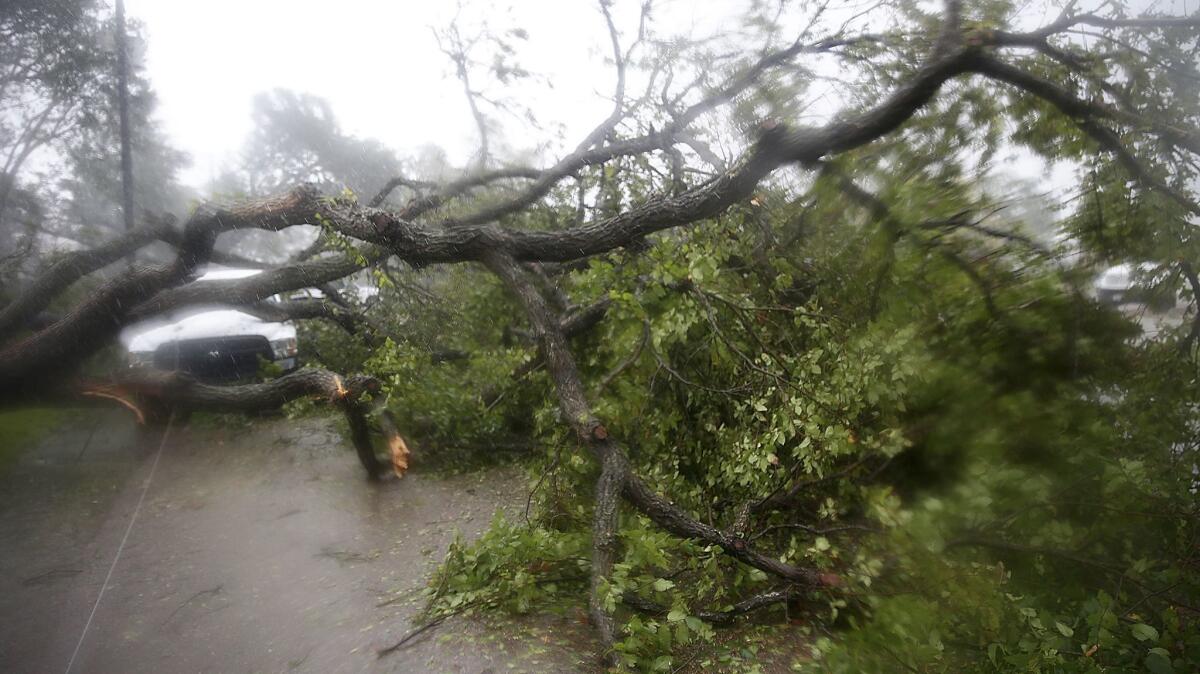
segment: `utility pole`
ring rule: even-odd
[[[121,160],[122,189],[123,193],[122,209],[126,232],[134,228],[133,179],[129,114],[128,76],[129,72],[128,50],[125,21],[124,0],[116,0],[115,15],[116,26],[117,74],[117,87]]]

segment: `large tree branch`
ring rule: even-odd
[[[992,58],[986,58],[977,71],[991,78],[1008,83],[1050,102],[1070,117],[1108,120],[1134,129],[1150,131],[1169,143],[1185,149],[1194,154],[1200,154],[1200,133],[1148,117],[1143,112],[1114,107],[1097,100],[1084,100],[1063,87],[1032,73]],[[994,46],[1029,46],[1068,67],[1101,87],[1120,102],[1125,102],[1110,83],[1094,76],[1078,56],[1051,46],[1045,39],[1027,34],[1017,34],[994,31],[978,37],[977,42]]]
[[[129,321],[134,308],[163,290],[182,283],[202,264],[209,259],[217,237],[222,232],[240,228],[278,229],[310,222],[319,206],[319,197],[313,188],[301,187],[283,196],[222,210],[199,210],[185,225],[176,257],[171,263],[153,268],[135,268],[106,283],[57,322],[0,350],[0,381],[5,383],[5,394],[19,397],[22,393],[41,388],[58,375],[75,370],[83,360],[114,338],[119,330]]]
[[[62,255],[36,277],[7,305],[0,309],[0,342],[26,327],[29,321],[43,310],[61,293],[79,279],[98,270],[163,237],[169,225],[164,222],[154,222],[125,233],[93,248],[75,251]]]
[[[1188,17],[1162,17],[1148,16],[1133,18],[1116,18],[1104,17],[1086,12],[1085,14],[1066,15],[1029,34],[1035,36],[1044,37],[1065,32],[1078,25],[1085,25],[1102,28],[1166,29],[1181,28],[1200,28],[1200,15]]]
[[[144,246],[157,240],[165,241],[178,248],[191,245],[201,236],[213,236],[235,229],[256,228],[276,230],[299,224],[309,224],[319,209],[319,193],[306,185],[283,195],[223,209],[201,207],[185,225],[182,231],[175,231],[168,220],[154,220],[141,227],[124,233],[94,248],[67,253],[53,263],[27,286],[11,303],[0,310],[0,341],[10,337],[47,306],[54,298],[81,278],[125,257]],[[204,252],[204,261],[215,258],[230,260],[230,256],[214,252],[210,244]],[[195,251],[181,251],[179,255],[194,255]]]
[[[496,206],[446,223],[444,227],[425,227],[386,212],[344,212],[341,225],[348,234],[386,245],[403,259],[419,264],[477,259],[498,249],[522,261],[567,261],[611,250],[649,234],[717,215],[736,202],[750,195],[759,181],[779,167],[789,162],[813,163],[828,154],[843,152],[868,143],[896,129],[928,102],[948,79],[971,71],[979,61],[978,48],[960,46],[955,29],[947,28],[938,42],[939,52],[879,105],[855,115],[842,116],[821,128],[790,128],[776,122],[764,123],[759,141],[735,166],[707,183],[674,196],[660,196],[617,216],[553,232],[524,232],[500,228],[491,223],[536,201],[563,177],[586,165],[602,162],[624,153],[642,153],[668,144],[699,111],[721,99],[723,94],[708,97],[681,115],[671,127],[653,135],[615,143],[584,152],[575,152],[546,173],[526,192]],[[802,51],[828,49],[826,45],[800,45],[763,59],[759,64],[783,62]],[[758,78],[754,68],[730,88],[736,91]]]
[[[381,391],[380,382],[372,377],[357,375],[345,377],[323,369],[304,368],[267,382],[229,386],[205,384],[179,372],[145,371],[106,381],[87,381],[75,382],[64,388],[49,389],[45,394],[51,400],[74,399],[79,397],[108,399],[123,404],[141,416],[146,409],[165,410],[177,408],[232,412],[252,412],[276,409],[293,400],[312,397],[321,398],[344,413],[350,426],[351,438],[361,462],[371,478],[379,477],[385,468],[376,456],[367,419],[366,397]],[[386,443],[393,452],[394,468],[399,476],[407,466],[407,449],[390,418],[385,416],[380,425]]]
[[[350,335],[359,335],[365,333],[370,336],[369,342],[383,341],[374,334],[375,325],[360,313],[328,301],[317,299],[304,299],[294,301],[274,302],[264,301],[247,304],[235,303],[221,303],[269,322],[279,322],[318,319],[325,319],[337,325]]]
[[[523,261],[567,261],[605,252],[664,229],[685,225],[716,215],[751,194],[760,180],[783,164],[791,162],[812,163],[825,156],[852,150],[895,130],[931,100],[943,83],[954,77],[975,72],[1021,86],[1073,115],[1091,110],[1062,89],[985,56],[973,45],[955,47],[918,69],[914,76],[878,105],[856,115],[844,115],[820,128],[792,128],[768,121],[759,140],[732,168],[706,183],[675,196],[659,196],[618,215],[558,231],[532,232],[504,229],[491,224],[473,224],[475,217],[457,223],[457,228],[432,229],[383,213],[373,213],[368,225],[362,215],[346,219],[361,221],[349,231],[388,246],[400,257],[418,264],[476,259],[497,249]],[[1130,168],[1192,210],[1198,210],[1190,200],[1151,177],[1119,142],[1092,123],[1084,128]]]
[[[1111,109],[1084,101],[1060,86],[1016,67],[991,58],[979,58],[974,70],[989,78],[1006,83],[1048,102],[1070,118],[1090,137],[1104,149],[1114,154],[1123,167],[1149,189],[1158,191],[1166,195],[1194,214],[1200,216],[1200,204],[1163,182],[1126,147],[1114,131],[1100,123],[1098,119],[1112,118],[1115,114]],[[1194,137],[1177,129],[1169,130],[1159,127],[1159,132],[1165,140],[1200,153],[1200,145]]]
[[[280,266],[255,275],[237,279],[207,280],[197,281],[165,290],[140,304],[130,312],[131,318],[140,319],[175,310],[191,305],[212,303],[249,304],[292,290],[316,287],[345,277],[370,265],[387,255],[385,251],[372,246],[353,255],[346,254],[311,259]]]
[[[494,222],[531,205],[549,193],[560,181],[586,167],[599,165],[619,157],[643,154],[671,146],[696,119],[728,102],[759,81],[766,72],[788,63],[801,53],[825,53],[843,46],[876,39],[870,35],[853,37],[830,37],[810,43],[798,41],[787,48],[766,54],[747,69],[730,78],[726,83],[673,117],[670,124],[656,132],[633,138],[593,147],[607,132],[607,118],[571,153],[561,159],[553,166],[542,171],[534,183],[521,193],[507,200],[465,216],[448,219],[441,225],[458,228]]]
[[[379,392],[381,386],[374,378],[362,375],[347,377],[322,369],[304,368],[265,382],[239,385],[220,385],[206,384],[180,372],[144,371],[126,375],[110,380],[94,380],[71,384],[71,389],[84,393],[95,390],[113,390],[138,399],[153,399],[189,408],[217,411],[250,412],[273,409],[298,398],[308,396],[322,396],[332,401]]]

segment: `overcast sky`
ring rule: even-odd
[[[454,161],[468,159],[477,141],[462,91],[445,56],[439,52],[430,27],[446,25],[457,9],[454,2],[399,0],[207,0],[199,3],[174,0],[127,0],[127,14],[144,22],[148,35],[147,71],[160,99],[158,116],[171,140],[193,157],[193,165],[182,177],[189,185],[203,186],[236,154],[250,130],[250,105],[254,94],[279,86],[328,98],[344,130],[359,137],[373,137],[404,153],[429,142],[445,147]],[[520,25],[530,36],[521,53],[524,66],[546,74],[555,88],[535,102],[539,119],[565,122],[568,137],[579,137],[609,113],[613,74],[603,62],[608,53],[607,32],[595,2],[588,0],[525,0],[497,4],[487,12],[496,26]],[[685,27],[696,21],[705,22],[704,3],[664,3],[672,24]],[[617,18],[628,33],[635,32],[638,2],[617,2]],[[479,16],[488,3],[480,2],[470,15]]]
[[[193,164],[181,177],[185,183],[201,188],[235,157],[249,133],[251,100],[255,94],[279,86],[328,98],[343,130],[356,136],[377,138],[404,155],[429,142],[446,148],[452,161],[465,163],[476,146],[475,128],[448,60],[439,52],[431,28],[445,26],[458,9],[452,1],[304,0],[126,0],[128,14],[144,23],[148,35],[147,72],[161,100],[157,116],[173,143],[190,154]],[[466,17],[486,16],[496,30],[519,25],[530,34],[521,51],[521,65],[545,75],[554,89],[543,89],[529,102],[540,120],[560,122],[571,145],[608,114],[614,73],[604,60],[610,52],[603,21],[594,0],[519,0],[493,3],[477,0],[463,12]],[[660,0],[655,3],[657,24],[674,33],[704,34],[727,23],[745,3],[734,0]],[[636,31],[639,0],[616,0],[614,12],[627,41]],[[1196,0],[1133,0],[1135,5],[1173,12],[1195,11]],[[1071,181],[1070,170],[1060,167],[1045,179],[1061,186]],[[1058,11],[1041,9],[1026,16],[1034,23],[1042,23]],[[1026,158],[1015,166],[1019,173],[1040,172],[1040,166]],[[529,146],[538,140],[532,134],[511,144]],[[862,6],[862,0],[848,0],[841,7]]]

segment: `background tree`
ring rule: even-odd
[[[2,55],[3,73],[0,77],[0,98],[4,103],[4,113],[0,118],[0,154],[4,159],[0,177],[0,244],[6,257],[5,282],[9,283],[17,260],[28,253],[40,233],[46,209],[40,193],[45,183],[26,169],[40,150],[61,142],[80,127],[84,110],[99,99],[98,74],[106,64],[98,32],[96,2],[9,2],[0,18],[0,32],[3,36]]]
[[[115,43],[117,59],[117,87],[119,134],[121,159],[122,205],[122,215],[126,230],[132,230],[134,226],[134,185],[132,155],[132,144],[129,114],[129,66],[127,30],[123,0],[116,0],[115,9]]]
[[[125,228],[120,206],[122,197],[114,22],[100,3],[59,0],[46,3],[12,3],[0,14],[8,39],[0,62],[8,69],[0,95],[6,106],[0,122],[0,142],[7,157],[0,193],[0,230],[6,238],[11,260],[5,267],[5,286],[11,289],[31,262],[62,247],[93,246]],[[183,212],[192,197],[174,179],[187,157],[170,147],[152,119],[156,100],[142,70],[144,41],[135,22],[131,24],[129,92],[130,127],[134,149],[137,219],[148,213]]]

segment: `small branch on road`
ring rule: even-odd
[[[196,600],[202,597],[219,595],[223,589],[223,583],[213,588],[197,592],[182,603],[172,612],[164,622],[169,622],[174,619],[177,614]]]

